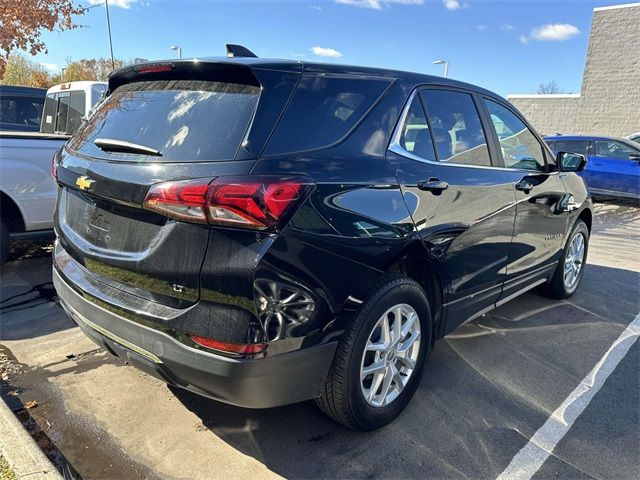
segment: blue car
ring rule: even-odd
[[[583,154],[587,157],[588,161],[586,168],[580,173],[588,187],[589,192],[595,196],[610,196],[640,199],[640,144],[629,140],[609,137],[589,136],[569,136],[559,135],[545,137],[544,139],[554,152],[567,152]]]

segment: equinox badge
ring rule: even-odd
[[[95,181],[86,176],[82,176],[78,177],[75,183],[79,188],[79,189],[84,191],[89,189],[95,182]]]

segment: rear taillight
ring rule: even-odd
[[[190,335],[190,338],[198,345],[211,349],[227,353],[231,353],[240,355],[255,354],[263,352],[266,348],[268,344],[264,343],[241,344],[235,343],[225,342],[195,335]]]
[[[306,196],[313,184],[307,179],[299,177],[284,178],[264,176],[246,176],[242,177],[219,177],[213,180],[193,180],[161,183],[151,186],[142,207],[181,221],[243,227],[257,229],[276,229],[284,224]]]
[[[171,63],[154,63],[150,64],[135,65],[133,68],[137,73],[155,73],[171,71],[175,68],[175,65]]]
[[[147,195],[143,204],[144,208],[155,211],[169,217],[184,221],[200,223],[207,223],[206,210],[206,198],[209,186],[209,180],[204,181],[187,181],[169,182],[153,185]]]

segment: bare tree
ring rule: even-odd
[[[559,88],[554,80],[551,81],[545,84],[540,84],[537,91],[538,94],[554,94],[563,93]]]
[[[65,30],[78,27],[73,21],[72,16],[84,14],[87,9],[78,5],[74,5],[73,0],[2,0],[0,10],[0,80],[3,77],[9,55],[14,50],[24,50],[34,55],[40,52],[48,52],[41,38],[42,31]]]

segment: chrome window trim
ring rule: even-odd
[[[402,113],[391,137],[391,142],[387,150],[410,159],[433,165],[493,170],[516,172],[528,172],[531,174],[545,174],[549,175],[561,173],[558,171],[546,172],[542,171],[522,169],[507,167],[474,165],[451,162],[434,161],[422,158],[404,149],[400,144],[400,138],[402,134],[402,128],[406,120],[410,108],[420,87],[417,87],[410,95],[403,109]]]

